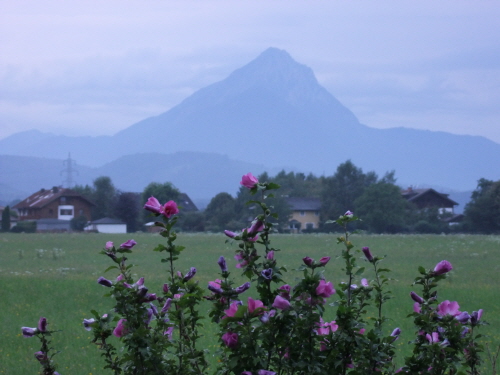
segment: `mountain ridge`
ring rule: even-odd
[[[372,170],[380,175],[395,169],[398,180],[417,185],[425,184],[442,186],[461,191],[474,189],[479,178],[499,179],[498,173],[491,168],[490,160],[500,160],[500,145],[483,137],[455,135],[450,133],[401,128],[377,129],[361,124],[354,114],[318,83],[313,71],[308,67],[295,61],[286,51],[271,47],[244,66],[234,71],[224,79],[197,91],[166,112],[144,119],[111,136],[85,137],[56,136],[41,132],[17,133],[0,141],[0,153],[4,155],[21,155],[65,159],[69,153],[82,165],[97,168],[125,156],[146,153],[173,154],[179,152],[190,152],[224,154],[231,159],[262,166],[268,171],[284,169],[319,175],[332,175],[339,164],[349,159],[366,171]],[[165,171],[162,180],[171,180],[173,169],[166,170],[154,160],[146,162]],[[127,166],[122,166],[122,175],[127,175]],[[242,169],[239,174],[250,172]],[[6,176],[0,182],[5,183]]]

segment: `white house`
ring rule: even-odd
[[[126,223],[116,219],[108,218],[104,218],[90,222],[85,228],[84,231],[95,231],[99,233],[127,233]]]

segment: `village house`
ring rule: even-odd
[[[437,208],[440,215],[447,214],[454,215],[454,206],[458,205],[458,203],[449,198],[448,194],[440,193],[435,190],[431,188],[423,189],[413,189],[411,186],[407,189],[402,191],[401,193],[404,198],[415,205],[417,209],[421,210],[429,208]]]
[[[86,231],[90,231],[100,233],[127,233],[127,227],[126,223],[125,223],[120,220],[106,217],[88,223],[88,225],[83,229]]]
[[[289,222],[289,229],[291,233],[299,233],[305,230],[311,230],[318,229],[319,225],[321,202],[319,198],[293,197],[287,197],[286,200],[289,205],[292,212]]]
[[[54,230],[61,231],[70,230],[70,222],[72,218],[84,217],[89,221],[91,217],[91,208],[95,205],[83,196],[69,189],[60,187],[54,187],[51,189],[42,189],[12,207],[18,211],[18,221],[40,221],[40,226],[39,230],[48,231]]]

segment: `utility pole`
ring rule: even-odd
[[[64,175],[65,178],[63,184],[64,187],[71,188],[74,184],[73,175],[74,173],[78,174],[78,171],[74,168],[76,167],[76,163],[71,157],[70,152],[68,155],[68,159],[64,160],[63,163],[64,169],[61,171],[61,175]]]

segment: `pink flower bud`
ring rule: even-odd
[[[332,258],[330,257],[322,257],[319,262],[321,266],[325,266],[329,261]]]
[[[130,249],[134,247],[137,243],[135,240],[132,239],[125,242],[120,245],[120,248],[125,249]]]
[[[160,214],[161,213],[161,209],[162,207],[158,200],[155,197],[151,196],[145,204],[144,207],[145,210],[147,210],[156,214]]]
[[[450,262],[446,261],[448,260],[444,260],[440,262],[435,266],[433,274],[437,276],[437,275],[441,275],[446,273],[452,270],[453,268]]]
[[[373,262],[373,257],[370,251],[369,247],[363,247],[362,250],[365,255],[366,259],[371,262],[372,260]]]
[[[251,189],[259,182],[257,178],[252,175],[252,173],[248,173],[248,174],[242,176],[242,180],[241,180],[240,184],[245,187]]]

